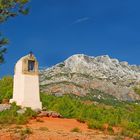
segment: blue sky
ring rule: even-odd
[[[10,43],[8,46],[8,51],[5,56],[6,62],[0,66],[0,77],[6,75],[13,74],[14,69],[14,65],[19,58],[25,55],[30,51],[33,51],[37,58],[40,64],[40,67],[51,66],[60,62],[64,60],[73,54],[82,53],[93,56],[104,55],[108,54],[111,57],[116,58],[122,61],[127,61],[131,64],[140,64],[140,7],[140,1],[138,0],[74,0],[32,0],[30,4],[31,10],[29,16],[20,16],[10,20],[6,23],[0,26],[0,31],[2,31],[4,36],[8,37],[10,39]]]

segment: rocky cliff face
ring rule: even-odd
[[[133,90],[133,87],[138,85],[140,82],[140,67],[135,65],[130,65],[126,62],[120,62],[116,59],[111,59],[108,55],[96,57],[92,57],[81,54],[77,54],[72,56],[66,60],[62,63],[60,63],[50,68],[44,70],[40,70],[40,80],[41,90],[44,92],[55,93],[59,94],[66,93],[72,93],[78,95],[85,95],[91,91],[91,89],[97,89],[114,96],[120,100],[140,100],[140,96],[136,94]]]

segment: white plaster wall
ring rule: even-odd
[[[20,59],[17,63],[15,67],[14,84],[13,95],[13,99],[10,100],[11,104],[12,102],[16,102],[18,106],[19,105],[23,107],[31,107],[33,109],[42,109],[42,103],[40,101],[39,84],[39,76],[37,75],[33,75],[23,74],[22,71],[22,61],[24,58],[24,57]]]
[[[27,107],[32,107],[34,109],[39,108],[41,109],[42,107],[40,102],[39,85],[39,79],[38,75],[24,75],[24,92],[23,96],[24,95],[23,99],[22,104]]]
[[[23,79],[24,77],[22,73],[22,58],[20,62],[19,60],[16,64],[15,69],[14,80],[13,95],[13,100],[10,101],[13,102],[15,101],[18,105],[22,105],[21,104],[24,94],[24,80]]]

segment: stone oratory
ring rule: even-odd
[[[13,97],[10,101],[10,103],[15,102],[16,102],[16,104],[22,107],[29,107],[33,109],[42,109],[42,103],[40,101],[39,84],[39,77],[38,64],[37,60],[33,54],[31,53],[23,57],[17,62],[15,66],[14,81],[13,93]]]

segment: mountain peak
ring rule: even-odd
[[[139,85],[140,81],[140,67],[135,65],[129,65],[128,62],[121,62],[117,59],[113,59],[106,55],[94,57],[82,54],[77,54],[70,57],[63,62],[56,65],[46,70],[42,71],[41,72],[41,76],[40,80],[42,85],[49,85],[49,87],[47,86],[47,92],[54,92],[71,93],[83,95],[89,92],[90,89],[97,89],[107,93],[116,97],[119,99],[126,100],[135,100],[140,98],[139,96],[135,94],[133,90],[134,86],[135,86]],[[56,88],[57,86],[57,90],[53,90],[54,84]]]

